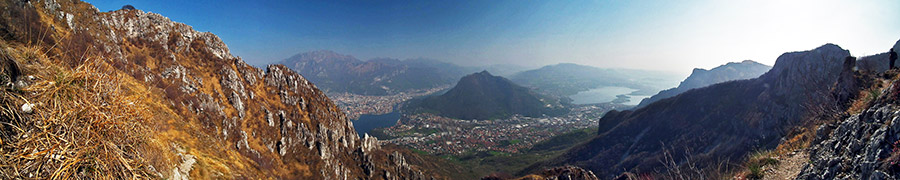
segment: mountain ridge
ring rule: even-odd
[[[689,76],[676,87],[661,91],[657,94],[643,100],[634,108],[640,108],[659,100],[671,97],[689,90],[723,82],[745,79],[749,79],[758,77],[770,69],[772,67],[750,60],[745,60],[740,62],[731,62],[716,67],[709,70],[699,68],[695,68]]]
[[[350,93],[364,95],[390,95],[410,91],[433,88],[449,84],[466,72],[464,68],[447,63],[433,60],[419,59],[400,60],[387,58],[378,58],[366,61],[359,60],[352,56],[342,54],[328,50],[320,50],[296,54],[279,62],[304,75],[316,84],[330,93]]]
[[[532,172],[538,168],[566,164],[572,164],[591,170],[600,177],[612,178],[625,171],[640,173],[664,171],[661,163],[664,155],[670,153],[675,162],[711,163],[719,160],[710,157],[730,159],[737,162],[753,149],[762,148],[773,148],[791,126],[804,123],[827,112],[838,111],[842,106],[833,94],[844,92],[854,92],[852,84],[838,83],[841,76],[847,76],[843,60],[851,54],[837,45],[827,44],[812,50],[785,53],[779,57],[772,69],[758,78],[726,82],[688,91],[670,98],[653,103],[641,109],[609,112],[600,121],[598,135],[592,140],[552,160],[536,164],[521,173]]]
[[[559,63],[517,73],[511,76],[509,79],[518,84],[536,89],[546,94],[551,94],[555,96],[565,97],[576,94],[580,92],[600,87],[611,86],[625,87],[638,90],[631,94],[638,95],[651,95],[665,88],[671,87],[670,83],[677,82],[670,73],[653,71],[622,69],[615,69],[601,68],[571,63]]]

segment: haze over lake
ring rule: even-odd
[[[617,99],[617,96],[622,95],[627,96],[630,101],[621,103],[625,105],[637,105],[643,99],[650,96],[640,96],[628,95],[633,92],[638,91],[637,89],[615,86],[604,86],[601,87],[580,92],[574,95],[568,97],[572,99],[574,104],[587,104],[604,103],[611,102]]]

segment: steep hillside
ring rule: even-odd
[[[604,86],[614,86],[625,87],[638,90],[636,95],[651,95],[665,88],[671,87],[680,80],[671,74],[651,71],[619,69],[607,69],[568,63],[562,63],[560,64],[545,66],[538,69],[526,71],[514,74],[510,79],[514,82],[521,85],[538,89],[545,92],[559,96],[568,96],[583,91]]]
[[[680,83],[678,87],[661,91],[657,94],[649,98],[642,100],[636,108],[640,108],[657,101],[677,95],[691,89],[699,88],[719,83],[736,80],[756,78],[768,71],[772,67],[749,60],[746,60],[741,62],[732,62],[707,70],[698,68],[693,70],[692,74],[690,76]]]
[[[859,98],[854,104],[859,111],[854,112],[837,121],[820,125],[816,130],[816,137],[807,150],[810,154],[808,163],[798,175],[796,179],[895,179],[900,178],[900,122],[896,122],[900,119],[900,78],[898,70],[887,70],[887,63],[884,63],[883,74],[886,80],[877,79],[878,85],[862,92],[863,98]],[[881,58],[885,53],[861,58],[860,63],[867,59]],[[864,71],[879,72],[878,69],[865,69],[859,68]],[[896,49],[900,46],[900,40],[892,46]]]
[[[641,109],[607,113],[600,121],[598,135],[592,140],[552,160],[537,164],[525,172],[534,172],[540,167],[567,164],[577,165],[593,171],[601,177],[611,178],[624,172],[650,173],[667,171],[663,162],[678,165],[692,164],[697,166],[681,166],[704,168],[723,161],[738,162],[749,153],[757,150],[774,148],[791,127],[808,123],[843,110],[846,101],[858,91],[853,76],[853,59],[847,59],[849,52],[833,44],[827,44],[812,50],[787,53],[780,56],[771,70],[756,79],[731,81],[689,91],[676,96],[653,103]]]
[[[566,111],[559,102],[553,99],[539,95],[531,91],[527,88],[519,86],[502,77],[494,76],[486,71],[465,76],[451,89],[443,95],[427,97],[417,101],[412,102],[408,105],[412,111],[425,112],[431,112],[443,116],[462,119],[488,119],[505,118],[515,114],[520,114],[525,116],[536,117],[547,115],[555,115],[564,114]]]
[[[0,96],[3,104],[0,152],[0,178],[6,179],[71,177],[128,179],[133,178],[181,179],[188,177],[200,179],[359,179],[374,178],[397,179],[418,179],[436,175],[406,161],[415,154],[381,149],[373,138],[359,138],[350,122],[324,94],[302,76],[282,65],[271,65],[263,69],[256,68],[231,55],[225,44],[216,36],[207,32],[197,32],[187,25],[174,22],[163,16],[138,10],[121,10],[110,12],[100,12],[90,4],[67,0],[27,1],[5,0],[0,2],[4,10],[0,15],[0,51],[6,57],[2,64],[7,85]]]
[[[295,55],[280,62],[303,75],[318,86],[330,93],[341,93],[345,92],[362,95],[389,95],[407,91],[433,88],[438,86],[450,84],[455,80],[470,71],[458,66],[433,60],[419,59],[414,59],[402,61],[394,59],[375,59],[367,61],[361,61],[351,56],[339,54],[331,51],[313,51]]]
[[[810,151],[810,164],[805,167],[798,177],[800,179],[897,179],[900,175],[900,148],[900,122],[893,122],[900,120],[896,96],[899,84],[895,82],[885,93],[885,98],[879,98],[879,102],[873,105],[861,113],[853,115],[838,123],[821,126],[818,130],[819,136]]]

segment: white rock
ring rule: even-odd
[[[30,103],[26,103],[21,106],[21,110],[25,113],[29,114],[33,113],[33,109],[35,105],[36,104]]]

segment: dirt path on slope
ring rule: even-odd
[[[804,151],[797,152],[793,152],[783,157],[777,158],[779,162],[777,166],[770,168],[772,169],[767,168],[763,177],[764,180],[774,180],[795,179],[798,174],[802,171],[803,167],[807,165],[809,161],[808,153]]]

